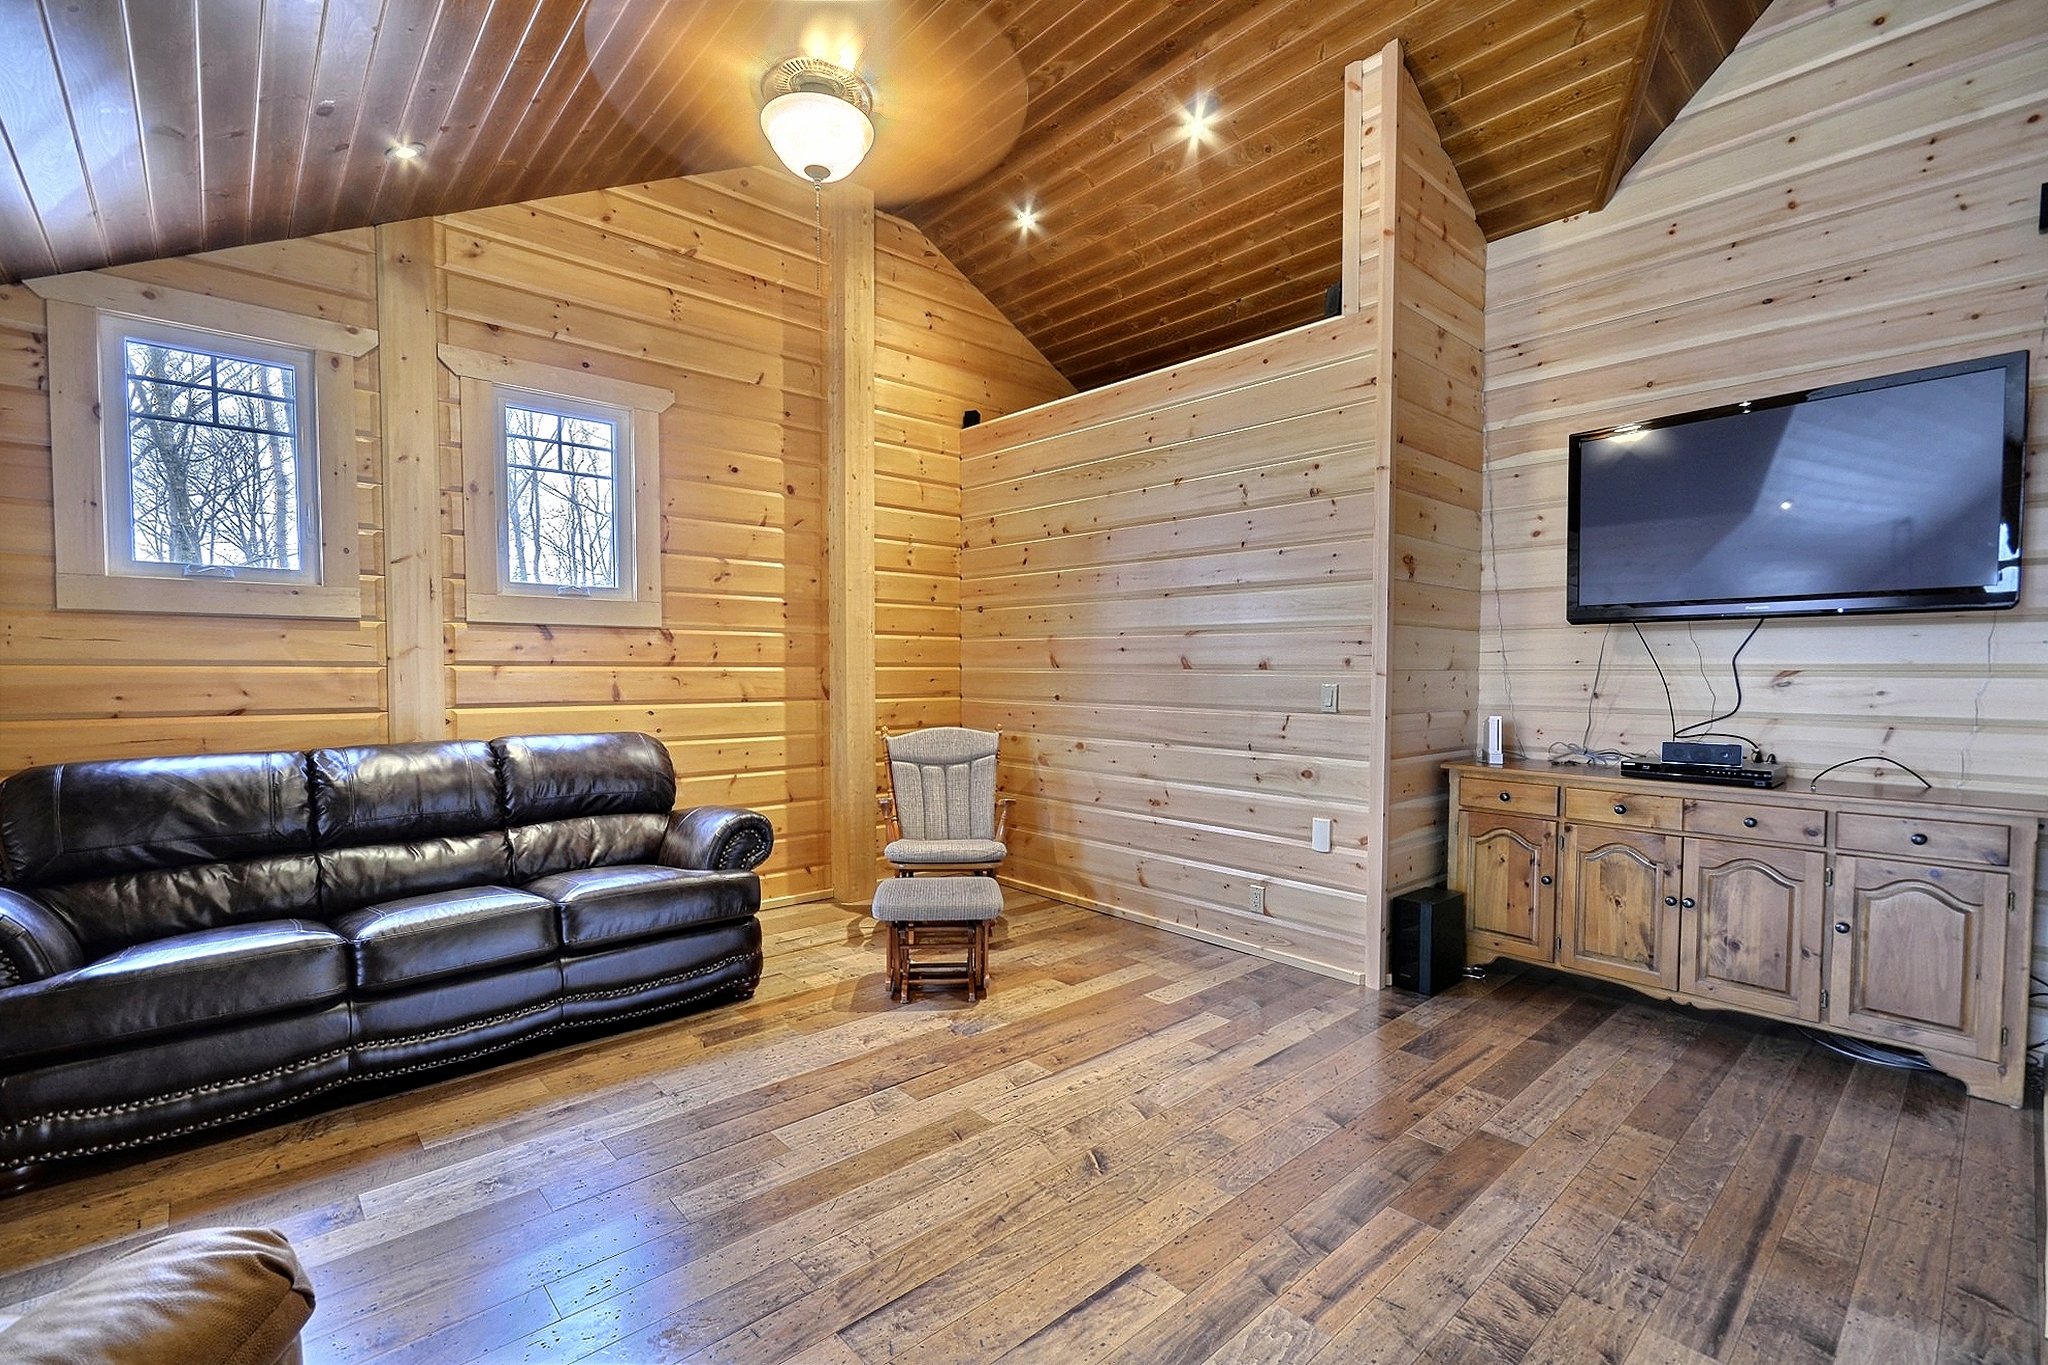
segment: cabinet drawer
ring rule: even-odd
[[[1844,812],[1836,816],[1836,843],[1844,851],[1874,853],[1939,862],[1975,864],[2002,867],[2010,865],[2010,830],[2007,826]]]
[[[1651,795],[1633,791],[1573,787],[1565,792],[1564,813],[1570,821],[1676,831],[1682,827],[1683,797]]]
[[[1467,777],[1460,780],[1460,805],[1470,809],[1503,810],[1523,814],[1548,817],[1556,814],[1558,807],[1558,788],[1546,784],[1502,779],[1478,779]]]
[[[1826,814],[1823,810],[1687,798],[1683,828],[1689,833],[1820,847],[1826,842]]]

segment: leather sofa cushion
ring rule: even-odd
[[[339,998],[347,988],[347,953],[342,939],[327,928],[291,919],[220,928],[156,939],[131,947],[69,972],[0,993],[0,1061],[65,1051],[97,1050],[172,1031],[291,1010],[308,1010]]]
[[[569,949],[625,941],[744,918],[757,913],[759,901],[759,880],[751,873],[684,870],[642,864],[571,870],[540,878],[525,888],[556,903],[560,907],[562,944]]]
[[[539,877],[564,870],[627,863],[655,863],[669,824],[667,815],[643,812],[572,817],[513,828],[507,832],[511,863],[510,883],[523,885]]]
[[[331,921],[351,911],[401,898],[482,886],[502,885],[510,879],[507,841],[501,830],[473,834],[429,837],[320,851],[322,917]]]
[[[354,984],[361,989],[387,989],[552,954],[558,948],[555,905],[539,896],[495,886],[483,886],[393,900],[358,910],[335,921],[335,928],[352,946]]]
[[[34,894],[68,922],[87,959],[98,958],[128,945],[155,938],[236,924],[319,917],[318,872],[314,854],[302,852],[273,857],[197,864],[49,886]]]
[[[0,881],[22,888],[228,859],[243,859],[308,850],[311,845],[304,756],[294,751],[63,763],[27,769],[0,782]]]
[[[499,825],[498,781],[493,751],[483,742],[435,742],[321,749],[308,754],[313,835],[322,848],[479,833]]]
[[[106,1263],[44,1300],[0,1333],[0,1357],[17,1365],[73,1365],[88,1361],[103,1365],[276,1365],[291,1351],[314,1306],[314,1288],[284,1234],[270,1229],[216,1228],[178,1232]]]
[[[576,816],[640,812],[666,814],[674,806],[675,786],[672,766],[666,748],[651,736],[637,733],[517,736],[491,741],[491,747],[500,759],[507,825],[524,825]]]

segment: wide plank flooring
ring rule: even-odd
[[[971,1007],[951,992],[892,1006],[882,984],[882,946],[866,918],[817,904],[766,914],[768,972],[756,999],[50,1186],[0,1201],[0,1305],[31,1301],[113,1253],[178,1226],[253,1221],[285,1228],[311,1267],[320,1302],[305,1339],[309,1362],[766,1361],[1374,1361],[2034,1361],[2040,1336],[2036,1235],[2038,1114],[1966,1099],[1953,1081],[1848,1063],[1792,1032],[1587,989],[1538,973],[1500,973],[1431,999],[1356,988],[1162,932],[1015,895],[995,938],[992,997]]]

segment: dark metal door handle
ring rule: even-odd
[[[1680,903],[1683,908],[1695,908],[1697,902],[1692,898],[1688,897],[1682,899]]]
[[[1664,897],[1664,904],[1668,907],[1676,907],[1679,903],[1678,898],[1671,896]]]

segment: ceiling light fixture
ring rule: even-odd
[[[761,126],[778,158],[794,174],[818,186],[842,180],[859,166],[874,142],[874,128],[869,116],[873,98],[865,82],[846,68],[812,57],[796,56],[776,64],[763,79],[763,93],[767,101],[761,112]]]
[[[1038,215],[1036,210],[1028,204],[1016,209],[1015,214],[1016,224],[1019,231],[1027,234],[1037,229],[1038,225]]]
[[[389,160],[400,163],[413,163],[418,161],[424,156],[426,149],[423,143],[416,142],[394,143],[387,148],[385,154]]]
[[[1183,131],[1190,144],[1205,144],[1212,140],[1216,119],[1220,113],[1214,95],[1199,93],[1180,112]]]

